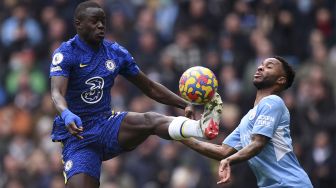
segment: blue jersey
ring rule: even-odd
[[[80,117],[82,120],[84,127],[93,123],[99,118],[101,114],[111,114],[111,98],[110,91],[114,83],[114,80],[118,74],[125,76],[131,76],[139,74],[139,69],[130,53],[124,48],[115,42],[111,42],[106,40],[103,41],[98,51],[93,50],[76,35],[75,37],[64,43],[54,52],[50,69],[50,77],[55,76],[63,76],[68,78],[68,85],[65,97],[69,110]],[[54,130],[52,136],[54,140],[61,140],[67,133],[63,126],[54,127]],[[62,121],[60,117],[56,117],[55,121]]]
[[[264,135],[270,139],[268,143],[258,155],[248,160],[249,165],[254,173],[257,179],[259,187],[275,188],[284,187],[310,188],[312,185],[307,175],[298,162],[294,153],[293,154],[292,141],[290,135],[290,117],[289,112],[282,99],[275,95],[271,95],[264,98],[252,109],[243,117],[239,125],[222,143],[239,150],[251,143],[251,135],[254,134]]]

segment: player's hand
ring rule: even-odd
[[[72,135],[77,137],[79,139],[83,139],[83,137],[79,134],[83,132],[82,122],[80,118],[81,117],[79,117],[71,112],[70,110],[66,109],[61,113],[61,116],[65,123],[65,125],[67,129]]]
[[[217,184],[221,184],[229,182],[230,180],[231,171],[230,166],[230,162],[226,159],[225,159],[221,161],[220,164],[218,172],[219,178],[219,182],[218,180]]]
[[[74,136],[75,136],[79,139],[84,139],[82,138],[84,137],[79,134],[83,132],[83,127],[79,127],[73,122],[71,122],[70,125],[66,126],[68,131]]]
[[[193,105],[192,104],[188,104],[186,108],[185,109],[185,117],[192,119],[196,119],[195,118],[194,110],[195,110]]]

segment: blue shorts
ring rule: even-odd
[[[62,156],[64,164],[64,174],[66,181],[75,174],[84,173],[95,178],[99,181],[101,169],[102,161],[110,159],[120,154],[125,151],[119,146],[118,140],[118,135],[121,123],[127,113],[128,112],[123,112],[112,115],[111,117],[103,116],[89,125],[84,126],[84,130],[81,135],[85,138],[80,140],[76,137],[71,135],[61,140],[63,147]],[[55,122],[54,125],[55,128]]]

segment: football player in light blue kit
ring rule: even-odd
[[[140,89],[149,97],[159,102],[184,109],[190,114],[192,110],[189,103],[160,84],[151,80],[140,70],[135,61],[128,51],[118,44],[104,39],[106,18],[103,9],[96,3],[87,0],[76,7],[74,19],[76,28],[78,34],[55,50],[50,69],[52,99],[59,113],[56,117],[53,125],[52,136],[53,141],[63,142],[62,156],[64,161],[64,172],[67,188],[98,188],[102,161],[108,160],[124,152],[134,149],[150,135],[156,135],[162,138],[179,140],[188,137],[193,136],[211,139],[218,135],[218,126],[222,104],[220,97],[217,93],[208,105],[205,105],[205,112],[200,121],[191,120],[185,117],[173,117],[151,112],[143,113],[130,112],[112,113],[110,90],[114,83],[114,79],[120,74]]]
[[[219,184],[225,183],[230,180],[230,165],[248,160],[249,165],[256,176],[259,187],[268,188],[285,188],[289,187],[304,188],[308,188],[312,187],[309,177],[300,165],[293,151],[292,142],[290,135],[290,115],[284,101],[277,95],[282,91],[290,87],[295,77],[295,72],[282,57],[272,57],[264,60],[258,68],[254,76],[253,82],[257,89],[257,92],[254,107],[242,118],[240,123],[236,129],[224,140],[221,146],[193,139],[183,140],[183,143],[200,153],[214,159],[221,160],[219,168]]]

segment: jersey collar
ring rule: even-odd
[[[77,45],[78,43],[79,48],[80,48],[86,52],[91,53],[95,52],[93,51],[95,50],[91,50],[93,49],[88,45],[81,39],[80,38],[78,34],[75,35],[75,41]],[[98,51],[100,51],[100,49],[102,45],[103,44],[101,44]]]

